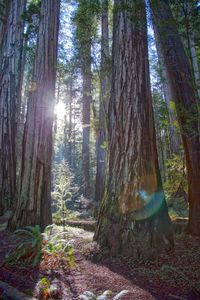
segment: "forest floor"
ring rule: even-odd
[[[5,264],[5,257],[8,252],[15,248],[16,244],[20,243],[19,237],[4,230],[5,219],[0,218],[0,299],[18,299],[20,298],[4,297],[1,282],[6,283],[27,295],[31,295],[35,299],[57,299],[74,300],[85,291],[90,291],[98,295],[107,290],[112,290],[112,296],[108,299],[113,299],[113,296],[123,290],[128,290],[129,292],[122,300],[168,299],[193,300],[200,299],[200,267],[200,239],[187,236],[183,234],[176,236],[176,243],[175,252],[170,255],[164,255],[153,261],[146,261],[141,260],[109,258],[102,254],[95,242],[92,243],[93,233],[83,229],[67,226],[64,231],[63,237],[70,241],[74,249],[74,264],[70,267],[63,254],[50,254],[44,253],[38,267],[24,266],[22,264],[10,266]],[[40,288],[41,281],[46,284],[55,291],[50,295]],[[62,233],[63,228],[59,226],[53,227],[54,233]],[[33,299],[29,297],[25,299]]]

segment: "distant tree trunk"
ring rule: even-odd
[[[197,93],[199,99],[200,101],[200,73],[198,64],[196,48],[195,49],[194,35],[191,31],[190,33],[189,38],[190,55],[191,57],[192,68],[194,73],[194,77]]]
[[[72,125],[73,127],[72,118],[72,110],[73,94],[73,81],[71,76],[69,86],[69,118],[68,135],[68,142],[69,146],[68,159],[70,167],[71,168],[73,167],[72,156],[72,137],[73,129]]]
[[[82,142],[82,189],[83,195],[87,198],[91,196],[90,175],[90,109],[92,102],[92,41],[96,32],[96,19],[98,8],[99,1],[86,1],[81,0],[77,1],[79,4],[77,8],[74,20],[76,24],[76,31],[78,51],[79,55],[83,82],[82,87],[82,125],[83,129]]]
[[[159,45],[158,35],[156,30],[156,26],[154,26],[154,31],[158,56],[159,61],[161,69],[162,83],[163,90],[166,104],[169,116],[169,130],[170,148],[171,152],[177,155],[180,149],[181,142],[181,138],[177,131],[177,129],[174,124],[177,118],[176,115],[175,111],[173,111],[170,104],[174,101],[171,86],[169,80],[169,75],[166,68],[165,63],[165,61],[162,53],[160,43]]]
[[[113,47],[113,62],[112,79],[111,100],[109,106],[109,170],[107,186],[99,213],[95,238],[103,247],[107,247],[112,254],[142,255],[147,256],[151,248],[162,249],[165,243],[170,247],[174,246],[170,220],[168,213],[159,173],[152,105],[150,89],[147,36],[147,30],[145,6],[145,1],[115,0],[114,4]]]
[[[200,77],[196,51],[195,47],[194,36],[194,29],[195,31],[194,24],[192,27],[191,20],[193,18],[197,18],[197,14],[194,14],[194,10],[198,8],[196,8],[197,3],[194,2],[196,1],[188,1],[188,0],[183,2],[182,13],[184,17],[185,32],[186,40],[186,47],[188,54],[189,59],[190,61],[191,69],[193,77],[193,82],[194,88],[196,92],[196,96],[200,99]]]
[[[59,0],[42,0],[41,7],[41,16],[40,20],[37,47],[33,75],[32,86],[29,95],[28,108],[23,141],[23,147],[22,162],[19,189],[19,196],[14,214],[9,224],[9,229],[13,229],[29,225],[33,226],[37,224],[43,229],[46,225],[50,224],[52,220],[51,213],[51,169],[52,147],[52,138],[53,116],[56,72],[57,50],[58,28],[59,4]]]
[[[92,76],[91,65],[92,61],[91,54],[91,43],[92,42],[88,41],[87,42],[83,47],[84,47],[84,52],[82,58],[82,64],[83,88],[83,92],[82,105],[83,103],[82,112],[83,135],[82,146],[82,162],[83,182],[83,194],[84,196],[89,198],[91,193],[90,186],[90,108],[92,101]]]
[[[106,164],[107,144],[107,123],[108,105],[110,94],[110,76],[109,61],[110,57],[109,52],[109,33],[108,6],[109,2],[108,0],[104,0],[102,6],[103,10],[101,20],[101,62],[101,79],[100,77],[101,83],[100,101],[99,114],[99,122],[97,132],[97,140],[96,144],[97,158],[97,167],[95,189],[95,202],[99,203],[103,196],[105,190],[106,172],[106,168],[107,162]]]
[[[23,75],[23,38],[24,22],[21,17],[25,10],[26,0],[12,0],[5,3],[5,22],[2,28],[1,36],[0,65],[0,215],[6,209],[11,209],[15,200],[16,194],[16,144],[17,128],[19,117],[21,102],[21,91]]]
[[[192,74],[189,62],[175,24],[169,5],[163,0],[157,1],[151,0],[151,4],[154,21],[156,25],[159,39],[166,65],[167,70],[169,74],[170,83],[173,90],[173,98],[175,102],[178,118],[180,128],[185,152],[188,181],[189,191],[188,190],[189,206],[189,217],[188,232],[194,235],[200,235],[200,186],[199,182],[200,174],[200,143],[199,120],[199,114],[197,104],[197,100],[195,96],[195,92],[192,85]]]
[[[67,84],[67,108],[69,120],[65,115],[64,126],[64,157],[65,159],[69,164],[70,169],[73,170],[73,152],[72,154],[73,146],[73,121],[72,123],[73,111],[72,107],[73,105],[73,82],[72,75],[71,73]]]

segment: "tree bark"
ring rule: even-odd
[[[193,32],[190,32],[189,40],[191,57],[191,61],[193,68],[195,84],[196,84],[196,88],[199,100],[200,100],[200,73],[198,64],[196,48],[195,47],[194,36]]]
[[[23,227],[30,225],[33,226],[37,224],[43,229],[52,222],[51,211],[51,170],[52,148],[52,133],[54,109],[54,102],[56,71],[59,13],[59,0],[42,0],[41,7],[41,13],[36,54],[33,75],[32,86],[29,93],[28,108],[23,140],[22,162],[19,189],[19,195],[14,214],[8,226],[12,230],[16,228]]]
[[[156,26],[154,26],[154,30],[156,45],[158,56],[159,61],[161,69],[162,83],[163,90],[165,101],[167,108],[169,116],[169,131],[170,147],[171,153],[178,154],[180,149],[181,143],[181,138],[179,133],[178,135],[177,129],[174,124],[177,119],[177,117],[175,111],[171,109],[171,105],[169,104],[174,101],[171,87],[169,79],[169,75],[166,68],[165,64],[165,60],[162,53],[161,47],[159,43],[158,35],[157,33]]]
[[[99,113],[99,122],[97,132],[97,140],[96,144],[97,158],[97,167],[95,189],[95,200],[98,205],[102,198],[105,190],[106,175],[107,157],[106,159],[107,153],[107,143],[108,135],[107,131],[108,105],[110,94],[110,76],[109,61],[110,57],[109,50],[109,31],[108,8],[108,0],[104,0],[102,6],[101,29],[101,72],[100,76],[101,86],[100,98]]]
[[[188,181],[189,191],[188,189],[189,207],[189,217],[188,232],[194,235],[200,235],[200,186],[199,182],[200,176],[200,146],[199,123],[198,101],[195,96],[195,92],[192,85],[192,74],[189,62],[175,24],[169,5],[164,0],[157,1],[151,0],[151,5],[154,21],[156,25],[160,43],[168,72],[173,93],[173,98],[175,102],[179,124],[180,128],[185,152]]]
[[[114,9],[113,42],[113,59],[111,99],[109,106],[109,170],[107,186],[99,213],[95,239],[104,247],[108,248],[112,254],[120,254],[144,256],[149,255],[152,248],[161,249],[166,243],[169,247],[173,247],[173,238],[171,226],[159,173],[152,105],[150,89],[147,36],[147,30],[145,6],[145,1],[115,0]]]
[[[92,61],[91,54],[91,43],[90,39],[89,39],[84,46],[84,50],[82,56],[82,68],[83,84],[82,113],[83,136],[82,143],[82,163],[83,185],[83,194],[86,198],[91,196],[90,193],[91,192],[90,187],[90,146],[89,148],[90,142],[90,107],[92,103],[92,76],[91,65]]]
[[[76,25],[76,30],[78,51],[80,59],[80,63],[83,83],[82,84],[82,125],[83,129],[82,140],[82,189],[83,195],[87,198],[91,197],[90,174],[90,114],[91,110],[90,109],[92,102],[92,40],[96,31],[95,23],[96,13],[96,7],[95,2],[91,1],[78,1],[79,4],[77,8],[76,14],[74,18]]]
[[[1,28],[1,35],[0,66],[0,214],[7,209],[11,209],[15,200],[16,194],[16,143],[17,127],[19,119],[19,113],[21,102],[21,93],[23,74],[23,38],[24,22],[21,16],[25,10],[26,0],[10,0],[5,5],[5,13],[6,19]]]

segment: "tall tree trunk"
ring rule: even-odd
[[[186,159],[188,182],[189,189],[188,193],[189,201],[189,217],[188,232],[194,235],[200,235],[200,186],[199,182],[200,174],[200,143],[199,120],[199,114],[197,104],[197,100],[195,96],[195,92],[192,86],[192,74],[189,62],[175,24],[169,5],[163,0],[157,1],[151,0],[151,5],[154,21],[156,25],[160,43],[168,72],[173,93],[173,98],[175,102],[183,143]]]
[[[167,243],[169,247],[173,246],[173,238],[170,219],[168,213],[159,173],[152,105],[150,89],[147,36],[147,29],[145,7],[145,1],[115,0],[114,5],[113,62],[112,79],[111,100],[109,106],[109,170],[107,186],[99,213],[95,239],[103,246],[107,247],[114,254],[129,254],[148,255],[153,246],[160,249]]]
[[[198,17],[194,13],[197,3],[194,2],[196,1],[189,1],[187,0],[183,2],[183,6],[182,10],[183,10],[184,21],[186,40],[186,47],[188,54],[189,59],[190,61],[191,69],[193,77],[193,85],[196,92],[196,96],[200,99],[200,77],[198,64],[196,51],[195,47],[194,36],[194,32],[195,28],[192,25],[191,19]]]
[[[73,83],[72,74],[71,76],[69,86],[69,118],[68,135],[68,142],[69,146],[68,159],[71,170],[73,166],[72,157],[72,143],[73,143],[72,139],[73,131],[72,114],[73,113],[72,110],[73,94]]]
[[[106,168],[107,162],[106,164],[107,144],[107,125],[108,105],[110,94],[110,78],[109,61],[110,57],[109,52],[109,31],[108,8],[109,0],[104,0],[102,4],[102,8],[103,10],[101,20],[101,74],[100,78],[101,82],[100,103],[99,112],[99,122],[97,132],[97,140],[96,144],[97,156],[97,167],[95,189],[95,202],[99,203],[103,196],[105,190],[106,172]]]
[[[78,2],[79,4],[77,8],[74,20],[76,24],[76,31],[78,51],[79,55],[83,82],[82,87],[83,91],[82,104],[82,125],[83,129],[82,142],[82,192],[85,197],[91,197],[90,176],[90,107],[92,103],[92,54],[91,50],[92,46],[92,41],[96,31],[96,23],[97,5],[96,1],[87,1],[79,0]]]
[[[194,36],[193,32],[190,32],[189,40],[190,52],[192,66],[194,74],[194,78],[197,92],[197,94],[200,101],[200,73],[198,64],[196,48],[195,47]]]
[[[19,120],[19,116],[21,101],[21,92],[23,73],[23,38],[24,22],[22,19],[22,15],[25,10],[26,0],[11,0],[6,3],[7,7],[5,8],[6,16],[4,27],[2,31],[2,36],[0,56],[0,214],[6,209],[11,209],[15,200],[16,192],[16,148],[17,124]]]
[[[83,97],[82,102],[83,100],[82,115],[83,132],[82,147],[82,164],[83,184],[83,194],[84,196],[89,198],[91,193],[90,184],[90,108],[92,101],[92,76],[91,65],[92,61],[91,54],[91,42],[87,41],[86,45],[84,45],[84,50],[82,58],[82,62],[83,90]]]
[[[154,31],[156,44],[157,54],[158,52],[158,57],[161,69],[162,83],[165,101],[167,108],[169,116],[169,128],[170,148],[171,152],[177,154],[179,153],[181,142],[181,138],[177,131],[177,129],[174,124],[177,119],[177,117],[175,112],[171,107],[171,102],[174,101],[171,86],[169,80],[169,75],[166,68],[164,59],[159,42],[158,35],[156,30],[156,26],[154,26]]]
[[[41,16],[40,20],[37,46],[33,76],[32,87],[29,96],[27,116],[24,133],[23,142],[23,148],[21,172],[19,188],[19,196],[14,214],[9,224],[9,229],[13,229],[29,225],[33,226],[37,224],[43,229],[46,225],[50,224],[52,220],[51,215],[51,169],[52,147],[52,136],[54,100],[56,72],[57,50],[58,28],[59,6],[59,0],[42,0],[41,7]]]

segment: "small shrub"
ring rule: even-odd
[[[52,224],[45,229],[45,233],[41,235],[43,235],[43,237],[46,241],[45,245],[43,249],[45,251],[49,254],[51,254],[51,255],[60,253],[65,255],[68,265],[71,269],[75,264],[74,257],[74,250],[71,244],[64,239],[61,238],[60,234],[52,234]]]

